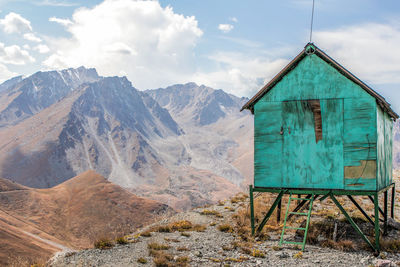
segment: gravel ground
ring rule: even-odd
[[[179,256],[187,256],[190,260],[187,266],[372,266],[380,266],[384,263],[390,261],[392,265],[385,266],[400,266],[400,252],[396,254],[381,253],[379,257],[374,257],[370,251],[352,252],[346,252],[314,246],[306,245],[306,250],[301,254],[298,249],[287,247],[277,251],[278,235],[272,235],[270,240],[255,243],[253,248],[263,253],[265,257],[256,257],[246,254],[239,248],[233,248],[232,243],[239,239],[232,233],[225,233],[218,230],[218,225],[231,222],[231,216],[240,205],[230,203],[223,206],[216,205],[206,209],[219,211],[223,218],[210,215],[201,215],[202,207],[191,211],[177,214],[170,218],[165,218],[147,228],[157,225],[165,225],[171,222],[187,220],[193,223],[207,226],[204,232],[188,231],[189,236],[184,236],[179,232],[164,233],[154,232],[150,237],[138,236],[138,233],[147,230],[143,229],[127,237],[131,243],[116,246],[110,249],[93,249],[57,254],[50,262],[50,266],[58,267],[67,266],[154,266],[153,257],[149,255],[148,243],[156,242],[162,244],[166,244],[171,247],[164,252],[173,255],[175,261]],[[138,262],[138,258],[144,258],[148,262],[143,264]],[[186,247],[187,251],[177,251],[182,247]]]

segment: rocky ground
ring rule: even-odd
[[[346,249],[333,249],[319,246],[307,245],[304,252],[300,252],[299,248],[289,247],[280,248],[278,244],[279,240],[279,226],[270,226],[267,233],[254,240],[249,240],[240,229],[236,229],[241,211],[248,209],[248,199],[240,196],[233,201],[229,201],[205,208],[197,208],[187,212],[177,214],[170,218],[166,218],[118,241],[125,244],[117,244],[107,249],[92,249],[80,251],[60,253],[50,261],[50,266],[58,267],[65,266],[295,266],[400,266],[400,250],[390,252],[382,252],[378,257],[374,257],[371,251],[364,249],[355,249],[358,251],[345,252]]]

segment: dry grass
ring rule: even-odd
[[[141,257],[137,259],[137,262],[142,264],[146,264],[148,262],[147,259],[146,259],[142,257]]]
[[[173,256],[170,254],[163,252],[157,251],[159,252],[154,253],[154,257],[153,261],[156,267],[168,267],[173,266],[171,261],[173,260]]]
[[[116,243],[122,245],[127,244],[129,243],[125,236],[121,237],[116,238]]]
[[[195,224],[192,228],[193,231],[202,232],[204,232],[205,231],[207,227],[205,225]]]
[[[167,250],[171,247],[169,245],[157,243],[155,242],[151,243],[148,244],[148,249],[155,250]]]
[[[293,258],[297,259],[301,259],[303,257],[303,253],[304,252],[301,251],[297,252],[297,253],[293,255]]]
[[[179,248],[178,246],[177,251],[189,251],[190,249],[186,247],[182,246],[180,247]]]
[[[199,213],[202,215],[210,215],[215,216],[219,218],[222,218],[223,217],[221,213],[215,210],[204,209],[204,210]]]
[[[184,220],[180,221],[174,222],[170,224],[171,229],[175,231],[183,231],[191,229],[193,226],[193,225],[190,221]]]
[[[222,232],[227,232],[232,233],[233,231],[233,227],[231,225],[227,224],[223,224],[218,226],[218,230]]]
[[[152,235],[150,230],[146,230],[148,231],[141,232],[140,235],[140,236],[147,237],[151,237]]]
[[[115,244],[113,243],[111,239],[103,237],[98,240],[94,242],[94,247],[97,249],[108,249],[112,248]]]
[[[351,252],[356,250],[354,242],[350,240],[343,240],[336,242],[332,240],[327,240],[321,243],[323,244],[320,244],[324,247],[327,247],[343,251]]]
[[[261,258],[265,258],[265,253],[257,249],[254,249],[252,252],[252,256],[255,257]]]
[[[400,241],[399,239],[395,240],[383,240],[381,239],[380,241],[381,249],[388,252],[397,253],[400,251]]]
[[[188,237],[192,236],[190,234],[190,233],[185,232],[181,232],[181,236]]]
[[[238,194],[231,198],[230,200],[232,204],[233,204],[246,201],[246,200],[248,197],[248,195],[243,193],[238,193]]]

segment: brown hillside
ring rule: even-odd
[[[93,171],[87,171],[55,187],[47,189],[37,189],[27,188],[23,190],[0,192],[0,222],[1,226],[0,235],[0,265],[6,262],[9,255],[13,256],[17,255],[26,258],[48,258],[53,252],[66,248],[86,248],[91,247],[94,241],[102,237],[113,237],[132,231],[136,228],[151,222],[158,216],[173,211],[167,206],[154,201],[138,197],[122,188],[109,182],[103,177]],[[2,179],[0,184],[7,184]]]
[[[10,191],[17,190],[25,190],[29,188],[27,187],[14,182],[7,179],[4,179],[0,178],[0,192]]]

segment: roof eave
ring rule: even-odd
[[[390,108],[390,104],[379,94],[337,62],[326,54],[312,43],[308,43],[305,47],[297,56],[268,83],[255,95],[242,107],[240,111],[242,111],[245,109],[249,109],[254,115],[254,106],[256,102],[260,99],[278,82],[289,72],[296,66],[298,62],[304,58],[307,54],[306,51],[308,46],[311,45],[315,49],[314,52],[318,56],[323,60],[334,67],[336,69],[343,75],[363,88],[368,93],[375,98],[378,103],[382,108],[386,112],[395,120],[400,116]]]

